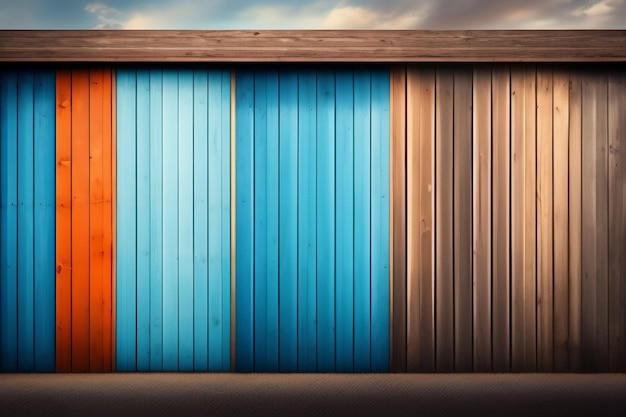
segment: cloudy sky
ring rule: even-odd
[[[87,29],[106,28],[129,29],[570,29],[626,29],[626,0],[260,0],[23,0],[0,0],[0,29]]]

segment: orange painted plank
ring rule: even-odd
[[[71,74],[70,70],[59,70],[57,74],[56,89],[56,266],[56,372],[71,372],[71,281],[72,277],[71,260]]]
[[[102,156],[103,148],[103,75],[102,70],[92,70],[89,75],[90,80],[89,93],[89,233],[90,237],[89,248],[89,273],[90,287],[89,310],[90,372],[102,372],[103,368],[103,277],[103,248],[104,244],[103,203],[103,160]]]
[[[76,372],[89,372],[89,342],[90,338],[89,325],[89,214],[89,74],[87,70],[74,70],[72,76],[72,221],[72,370]]]
[[[113,134],[112,105],[112,69],[104,69],[103,74],[102,115],[103,126],[102,135],[103,191],[103,202],[102,206],[103,214],[102,224],[103,228],[103,251],[102,255],[103,271],[102,289],[103,293],[103,366],[102,371],[111,373],[112,367],[112,273],[113,268],[112,255],[112,230],[113,226],[112,209],[113,186],[112,143]]]

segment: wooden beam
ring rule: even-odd
[[[83,30],[4,30],[0,32],[0,62],[626,62],[626,30],[554,30],[478,31],[366,31],[337,31],[323,30],[305,31],[287,30],[247,31],[229,30],[225,31]]]

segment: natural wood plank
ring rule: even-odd
[[[510,306],[509,302],[510,286],[510,176],[511,172],[510,161],[510,70],[508,66],[495,66],[492,72],[492,107],[493,185],[492,230],[492,283],[493,287],[492,302],[493,307],[492,314],[492,363],[494,372],[506,372],[510,370]]]
[[[569,372],[581,372],[581,287],[582,277],[581,273],[582,243],[582,219],[581,215],[582,203],[581,172],[582,148],[582,110],[581,79],[579,71],[571,71],[570,76],[569,107],[569,207],[569,248],[568,252],[569,258],[569,327],[568,331],[569,367]]]
[[[609,372],[626,372],[626,284],[624,280],[626,276],[626,198],[626,165],[623,154],[626,143],[626,131],[623,124],[626,119],[626,81],[623,73],[611,72],[609,76],[608,127],[609,153],[608,157],[609,167],[609,185],[608,189],[609,207],[608,219],[609,227],[608,255],[609,277],[609,314],[608,318],[609,334]]]
[[[454,159],[454,310],[454,330],[455,372],[470,372],[472,368],[473,349],[472,332],[472,68],[468,66],[454,68],[454,143],[453,147]]]
[[[353,62],[540,62],[606,62],[626,60],[626,31],[582,31],[574,30],[552,31],[421,31],[401,30],[369,31],[316,30],[311,31],[285,30],[255,31],[251,30],[201,31],[108,30],[18,31],[0,31],[0,61],[9,62],[45,61],[54,62],[156,62],[160,61],[181,62],[296,62],[300,61]]]
[[[553,204],[553,138],[552,121],[553,102],[552,98],[553,90],[553,78],[552,69],[547,67],[539,67],[537,74],[537,358],[538,372],[553,372],[553,366]]]
[[[473,317],[474,321],[473,334],[474,349],[473,354],[473,370],[479,372],[491,372],[492,361],[491,340],[492,336],[491,327],[491,316],[492,312],[491,303],[491,207],[492,179],[491,114],[491,68],[487,66],[475,66],[473,77],[474,92],[473,97],[473,254],[473,284],[474,288],[473,301]]]
[[[569,285],[568,234],[569,230],[568,207],[569,203],[567,190],[569,179],[568,175],[569,165],[569,75],[565,70],[554,70],[553,79],[553,169],[554,203],[553,223],[554,237],[554,371],[559,372],[567,372],[569,367],[568,345],[569,321]]]
[[[435,151],[436,159],[435,163],[436,169],[435,179],[436,189],[435,193],[436,245],[435,259],[436,281],[436,368],[437,372],[453,372],[454,365],[454,290],[453,247],[453,187],[454,183],[453,172],[454,155],[453,150],[454,120],[454,73],[451,67],[437,68],[436,77],[436,135]]]
[[[407,223],[406,212],[407,208],[406,191],[406,67],[400,66],[391,69],[390,76],[390,91],[391,95],[390,104],[390,139],[391,143],[390,174],[390,202],[391,206],[390,213],[390,243],[390,250],[391,268],[390,273],[392,290],[391,305],[392,328],[391,345],[391,371],[396,372],[406,371],[406,345],[407,281],[407,262],[406,243]]]

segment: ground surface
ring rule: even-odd
[[[583,375],[577,374],[495,374],[419,375],[395,374],[227,374],[138,373],[130,374],[0,374],[0,415],[116,416],[120,415],[181,416],[203,415],[210,416],[323,416],[334,415],[357,416],[558,416],[626,416],[626,374]]]

